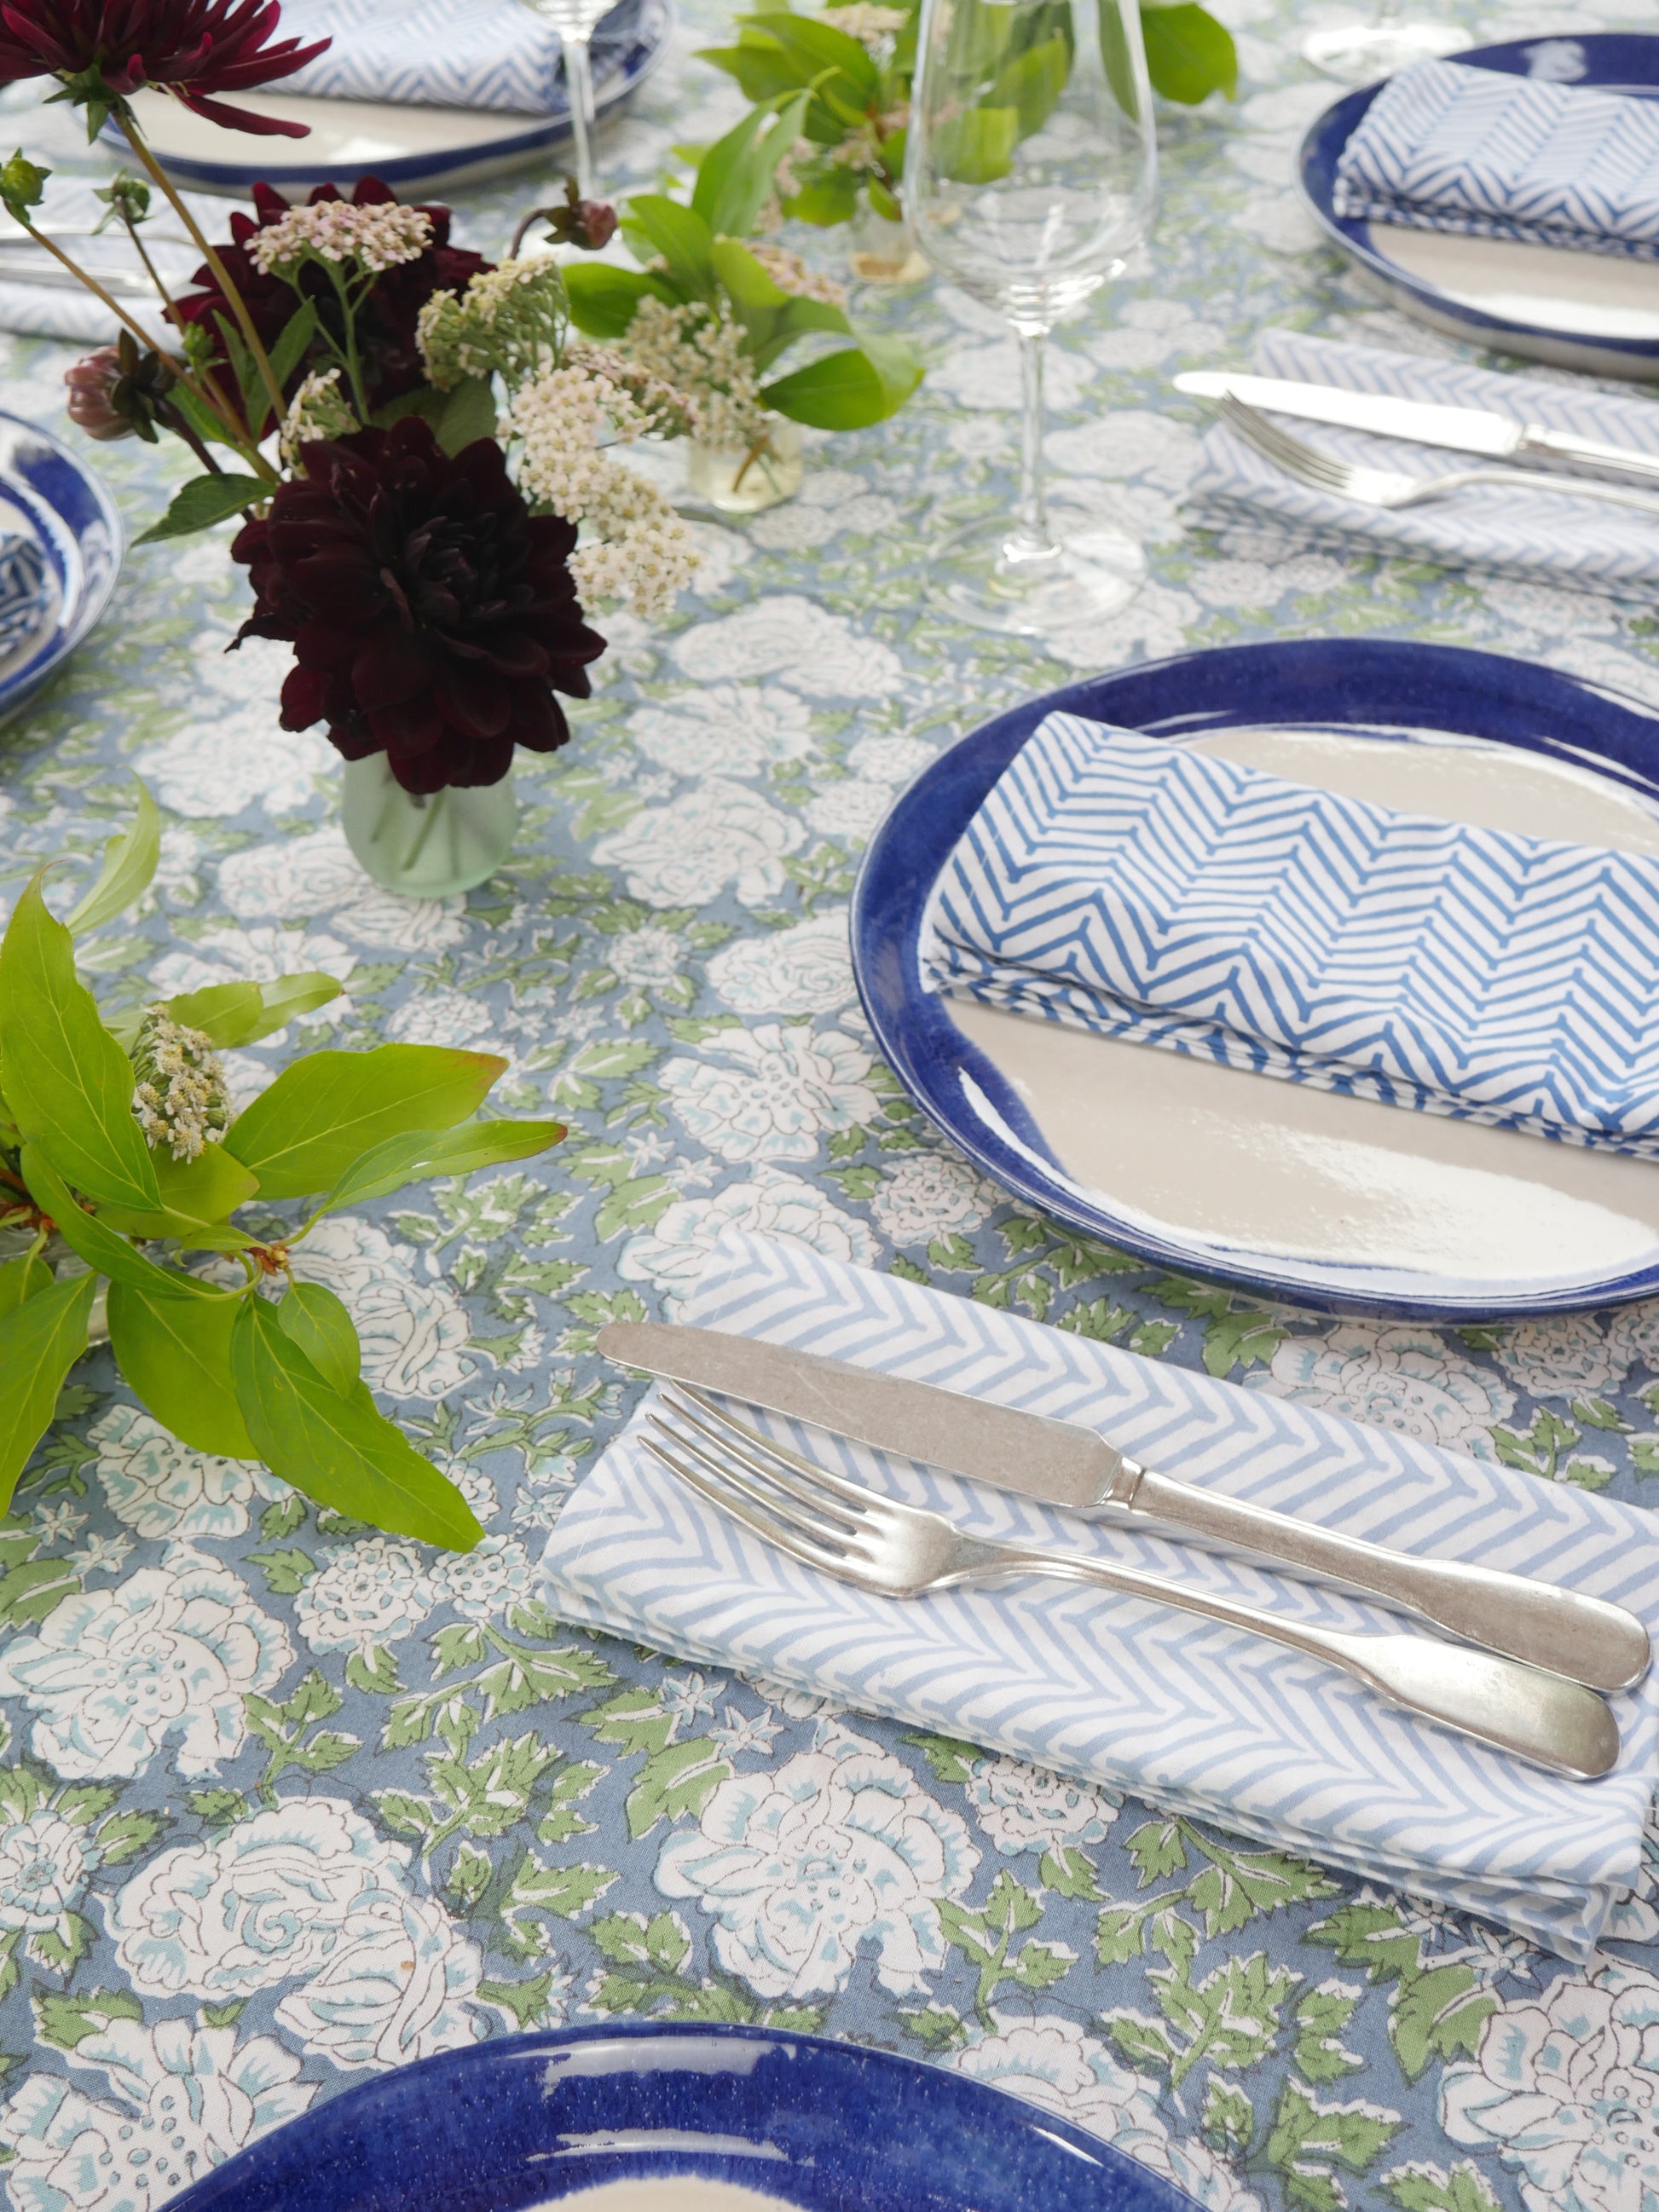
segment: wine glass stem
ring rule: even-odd
[[[1018,550],[1030,553],[1048,550],[1052,544],[1046,504],[1042,444],[1045,417],[1043,386],[1046,331],[1022,330],[1018,333],[1022,400],[1021,461],[1018,536]]]
[[[596,198],[596,179],[593,159],[595,112],[588,38],[562,33],[562,46],[579,195],[585,199]]]

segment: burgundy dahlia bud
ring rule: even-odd
[[[135,425],[113,406],[112,393],[124,374],[115,347],[104,347],[79,361],[64,372],[64,381],[70,391],[66,409],[71,420],[89,436],[99,441],[114,441],[135,434]]]
[[[573,245],[585,251],[598,252],[608,244],[617,230],[618,219],[615,208],[606,203],[580,199],[575,180],[566,178],[563,204],[533,210],[520,223],[509,252],[515,258],[533,222],[545,220],[550,238],[559,243]]]

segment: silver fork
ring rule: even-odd
[[[690,1389],[661,1395],[672,1422],[653,1412],[645,1444],[665,1467],[709,1504],[795,1559],[872,1593],[907,1599],[1009,1573],[1030,1573],[1091,1584],[1237,1626],[1340,1668],[1395,1703],[1474,1738],[1574,1779],[1590,1780],[1611,1771],[1620,1753],[1618,1725],[1601,1695],[1559,1676],[1432,1638],[1394,1633],[1361,1634],[1310,1626],[1112,1561],[1024,1546],[993,1543],[963,1532],[940,1515],[889,1499],[761,1436]]]
[[[1557,493],[1630,507],[1659,519],[1659,498],[1632,489],[1583,477],[1492,466],[1453,470],[1426,477],[1343,461],[1295,436],[1258,409],[1229,393],[1216,402],[1221,418],[1288,475],[1311,489],[1342,496],[1360,504],[1389,509],[1408,507],[1470,487],[1517,488]]]

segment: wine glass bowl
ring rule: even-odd
[[[1136,0],[924,0],[907,144],[904,200],[919,249],[937,273],[1005,316],[1018,339],[1024,398],[1021,492],[1017,520],[996,519],[957,533],[939,548],[932,574],[932,596],[951,611],[985,627],[1036,635],[1066,629],[1124,605],[1145,574],[1140,549],[1123,533],[1097,525],[1057,531],[1046,509],[1042,478],[1043,339],[1055,325],[1075,317],[1126,265],[1149,231],[1156,198],[1155,139]]]

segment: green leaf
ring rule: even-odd
[[[1230,100],[1236,97],[1238,70],[1236,47],[1229,30],[1198,4],[1146,4],[1144,0],[1140,13],[1149,76],[1155,92],[1181,104],[1198,105],[1213,91],[1223,90]]]
[[[857,211],[860,181],[857,172],[848,164],[837,163],[808,182],[784,204],[784,211],[790,218],[825,228],[852,221]],[[872,204],[876,197],[873,182],[870,190]]]
[[[711,251],[714,238],[709,225],[700,214],[659,193],[635,193],[628,200],[622,226],[631,240],[642,240],[650,252],[663,258],[671,280],[684,295],[714,303],[718,295]]]
[[[240,1301],[231,1297],[212,1300],[155,1291],[149,1286],[117,1279],[109,1287],[108,1312],[112,1349],[129,1388],[166,1428],[194,1449],[234,1458],[252,1459],[257,1454],[235,1395],[230,1369],[230,1343]]]
[[[293,1280],[276,1310],[281,1328],[321,1376],[341,1395],[349,1395],[361,1377],[361,1344],[349,1310],[334,1292],[320,1284]]]
[[[337,978],[319,971],[307,971],[282,976],[268,983],[239,981],[210,986],[164,1001],[164,1010],[174,1021],[200,1030],[216,1048],[234,1049],[283,1029],[290,1019],[333,1000],[344,988]]]
[[[39,1146],[27,1145],[20,1161],[24,1179],[39,1207],[52,1218],[64,1242],[100,1274],[152,1289],[155,1294],[216,1297],[224,1295],[185,1273],[156,1267],[103,1220],[83,1211]]]
[[[717,1785],[732,1773],[732,1767],[711,1740],[696,1740],[666,1745],[648,1755],[624,1804],[629,1838],[636,1841],[648,1834],[659,1820],[698,1814]]]
[[[0,168],[0,201],[15,222],[27,226],[29,210],[39,204],[52,172],[33,163],[19,149]]]
[[[1019,112],[1015,106],[972,108],[941,125],[935,137],[935,160],[942,174],[951,180],[971,184],[991,182],[1007,173],[1019,135]]]
[[[309,1555],[295,1547],[277,1547],[248,1554],[249,1559],[260,1566],[268,1587],[276,1595],[292,1595],[297,1594],[317,1571],[316,1563]]]
[[[1403,1977],[1390,2014],[1388,2031],[1395,2055],[1408,2081],[1417,2081],[1433,2060],[1474,2057],[1487,2018],[1498,2008],[1495,1996],[1480,1987],[1469,1968],[1453,1963]]]
[[[131,1112],[135,1079],[130,1060],[100,1022],[95,1003],[76,975],[71,934],[46,909],[38,875],[22,892],[0,946],[0,1082],[11,1115],[25,1137],[49,1146],[62,1174],[80,1190],[98,1200],[153,1210],[160,1201],[156,1177],[145,1140]]]
[[[206,1146],[194,1161],[175,1161],[166,1148],[151,1156],[161,1196],[161,1207],[152,1213],[110,1206],[100,1206],[99,1218],[126,1235],[147,1238],[172,1237],[190,1249],[243,1249],[252,1240],[228,1225],[225,1217],[258,1193],[258,1179],[218,1143]]]
[[[222,473],[206,475],[190,480],[175,494],[162,518],[137,537],[136,544],[157,542],[199,532],[268,499],[275,487],[270,482],[243,475]]]
[[[136,777],[139,806],[132,824],[106,844],[100,875],[68,917],[66,926],[72,934],[91,932],[130,907],[150,884],[160,857],[160,815],[144,784]]]
[[[0,1266],[0,1322],[30,1298],[52,1287],[54,1279],[51,1269],[38,1254],[28,1251]]]
[[[41,2039],[59,2048],[73,2051],[90,2034],[102,2032],[115,2020],[137,2021],[142,2019],[142,2006],[135,1996],[126,1990],[96,1990],[79,1996],[57,1995],[38,1989],[33,1993],[38,2030]]]
[[[557,1144],[566,1133],[563,1125],[553,1121],[467,1121],[447,1131],[417,1131],[386,1140],[355,1160],[319,1204],[319,1212],[329,1212],[386,1194],[411,1181],[438,1175],[465,1175],[478,1168],[534,1156]]]
[[[234,1122],[225,1139],[226,1148],[258,1176],[262,1196],[270,1199],[295,1197],[330,1188],[367,1150],[410,1131],[447,1128],[471,1115],[508,1063],[499,1056],[419,1044],[386,1044],[365,1053],[319,1050],[285,1069]]]
[[[359,1382],[348,1396],[337,1392],[288,1336],[270,1302],[255,1296],[242,1302],[231,1339],[231,1365],[239,1401],[258,1452],[276,1474],[320,1503],[385,1529],[459,1550],[471,1550],[483,1532],[457,1489],[378,1410],[366,1386]]]
[[[792,419],[831,431],[866,428],[891,416],[921,380],[922,368],[892,342],[872,341],[861,348],[847,348],[825,355],[762,388],[761,397],[770,408]]]
[[[647,295],[667,299],[672,303],[676,296],[671,288],[660,282],[653,282],[649,274],[605,263],[580,262],[566,265],[563,273],[572,321],[585,335],[606,341],[625,336],[641,300]]]
[[[295,372],[299,368],[319,322],[314,301],[306,298],[284,326],[274,343],[268,349],[268,360],[276,384],[285,388]]]
[[[466,378],[447,394],[442,414],[437,421],[435,434],[446,454],[456,454],[478,440],[493,439],[496,433],[497,410],[491,380],[487,377]]]
[[[1470,2162],[1460,2161],[1448,2172],[1434,2166],[1411,2162],[1380,2177],[1377,2186],[1398,2212],[1503,2212],[1498,2198]]]
[[[5,1380],[0,1396],[0,1510],[3,1510],[37,1443],[52,1422],[62,1382],[85,1347],[96,1279],[88,1273],[54,1284],[17,1305],[0,1323],[0,1374]]]
[[[773,190],[778,165],[799,138],[810,94],[804,90],[775,107],[769,105],[754,109],[709,149],[699,164],[690,204],[715,237],[743,238],[750,234]]]

